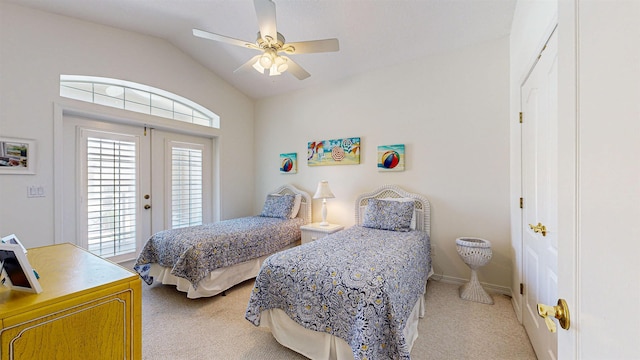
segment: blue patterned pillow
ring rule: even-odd
[[[269,194],[266,199],[260,216],[265,217],[281,218],[285,219],[290,218],[290,215],[294,206],[295,197],[291,194],[279,195],[275,195]]]
[[[411,230],[411,224],[414,211],[414,202],[387,201],[378,199],[369,199],[367,206],[364,213],[362,226],[370,228],[406,232]]]

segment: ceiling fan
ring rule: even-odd
[[[233,72],[243,71],[252,67],[257,71],[264,74],[268,69],[270,76],[279,75],[287,70],[300,80],[307,79],[311,75],[299,65],[283,54],[289,55],[328,52],[334,52],[339,50],[339,43],[337,38],[328,39],[286,43],[284,36],[276,31],[276,14],[275,3],[271,0],[254,0],[259,29],[255,43],[229,37],[193,28],[193,35],[202,38],[212,40],[261,51],[262,53],[255,56]]]

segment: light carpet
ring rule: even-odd
[[[149,286],[143,283],[142,299],[143,305],[143,359],[153,360],[206,359],[222,359],[226,360],[243,359],[268,360],[307,359],[302,356],[280,345],[267,329],[256,327],[243,318],[254,280],[249,280],[227,291],[227,296],[188,300],[185,293],[179,292],[172,286],[156,284]],[[524,329],[517,321],[509,296],[493,294],[495,305],[487,305],[463,300],[458,297],[458,286],[430,280],[427,287],[426,304],[426,316],[419,321],[419,336],[414,344],[411,354],[412,360],[487,359],[536,359]]]

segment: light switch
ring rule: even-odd
[[[27,189],[27,197],[31,198],[38,197],[45,197],[45,193],[44,188],[43,186],[28,186]]]

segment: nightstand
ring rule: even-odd
[[[328,235],[344,229],[344,225],[331,224],[324,226],[319,225],[319,223],[311,223],[300,227],[301,231],[301,243],[304,244],[319,239]]]

